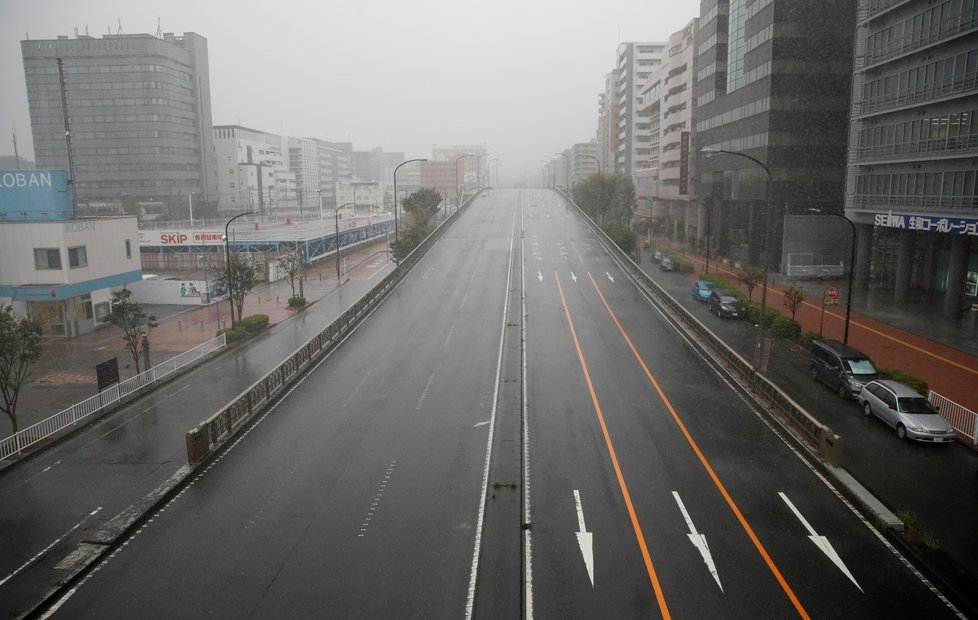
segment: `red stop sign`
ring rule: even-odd
[[[830,299],[837,299],[839,294],[838,288],[834,286],[831,286],[826,289],[826,296]]]

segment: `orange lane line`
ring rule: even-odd
[[[737,505],[721,482],[707,459],[700,449],[671,403],[650,371],[600,290],[591,273],[588,271],[588,276],[607,311],[618,328],[630,349],[661,399],[668,409],[689,444],[706,470],[708,474],[729,506],[800,616],[804,618],[810,618],[805,609],[749,524]]]
[[[645,564],[663,618],[667,619],[671,618],[660,583],[653,565],[638,518],[636,513],[608,430],[603,415],[576,332],[557,273],[554,272],[559,293],[575,347],[591,398],[605,441],[627,509]]]

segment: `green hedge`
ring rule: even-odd
[[[249,339],[267,327],[269,322],[269,316],[262,314],[257,314],[246,317],[238,321],[233,328],[224,329],[217,332],[217,337],[224,333],[228,344],[239,343]]]
[[[674,250],[667,249],[662,251],[677,263],[679,272],[684,273],[693,273],[695,269],[693,263],[682,255],[682,254]]]
[[[760,311],[760,303],[746,301],[745,305],[747,309],[747,316],[750,321],[756,324],[759,323]],[[778,310],[769,306],[765,307],[765,317],[764,328],[771,328],[777,319],[782,316]]]
[[[300,308],[304,307],[307,303],[306,299],[301,296],[293,296],[288,299],[288,308]]]
[[[909,386],[925,397],[929,394],[929,389],[928,385],[924,380],[899,370],[890,368],[879,368],[879,378],[898,381]]]
[[[801,333],[801,323],[789,317],[779,314],[774,320],[772,325],[774,333],[782,337],[793,340],[799,340]]]
[[[802,336],[799,341],[801,346],[806,350],[811,350],[811,343],[815,340],[824,340],[824,336],[820,332],[809,331]]]

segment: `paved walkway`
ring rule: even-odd
[[[877,313],[863,307],[855,295],[850,319],[849,344],[869,355],[879,367],[898,369],[926,381],[930,389],[974,411],[978,411],[978,356],[966,351],[974,344],[973,319],[970,315],[954,320],[945,319],[932,305],[909,305],[903,309],[891,307],[884,313]],[[802,333],[821,331],[827,338],[843,340],[845,320],[845,286],[840,286],[840,305],[825,307],[823,318],[821,294],[833,282],[791,280],[780,274],[770,274],[767,304],[785,315],[791,315],[784,303],[784,291],[789,286],[796,286],[806,292],[806,299],[794,318],[802,324]],[[736,284],[738,276],[732,266],[721,263],[722,259],[711,257],[710,273],[718,273]],[[691,279],[704,272],[706,258],[686,253],[686,258],[694,263],[695,269]],[[760,301],[761,289],[759,285],[753,292],[754,301]],[[660,247],[669,247],[668,239],[656,239]],[[961,341],[958,347],[937,340]]]
[[[32,369],[28,384],[21,390],[17,410],[20,430],[25,428],[97,394],[95,365],[115,357],[119,360],[120,378],[124,380],[136,374],[132,358],[123,341],[121,328],[107,324],[81,336],[70,338],[44,338],[42,356]],[[146,313],[157,317],[159,326],[151,330],[149,338],[152,364],[157,364],[197,346],[215,337],[218,331],[229,323],[229,302],[224,301],[202,306],[143,306]],[[286,280],[259,283],[246,298],[243,315],[267,314],[271,325],[282,322],[296,313],[286,305],[292,289]],[[382,240],[349,252],[344,259],[348,270],[343,274],[344,280],[368,277],[388,261],[386,241]],[[309,303],[320,299],[337,288],[336,272],[332,260],[309,267],[303,272],[303,293]],[[0,437],[8,437],[12,431],[12,426],[5,417]]]

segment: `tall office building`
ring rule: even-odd
[[[716,236],[721,253],[761,265],[764,248],[773,269],[781,262],[784,213],[807,213],[812,209],[841,214],[845,180],[845,159],[855,4],[849,0],[701,0],[694,151],[705,147],[739,152],[742,156],[726,154],[698,158],[698,196],[714,204],[711,237]]]
[[[682,229],[684,239],[698,239],[701,235],[700,224],[705,216],[705,207],[698,201],[691,202],[696,196],[692,180],[696,175],[695,158],[690,151],[696,108],[694,95],[698,65],[699,19],[693,19],[689,24],[669,37],[666,53],[660,65],[650,74],[642,88],[638,114],[650,127],[648,162],[646,166],[633,172],[638,202],[637,216],[641,218],[668,218],[676,235]]]
[[[954,317],[978,299],[978,122],[978,0],[912,0],[907,2],[862,0],[858,1],[845,215],[857,225],[856,290],[874,288],[892,291],[895,303],[908,302],[914,289],[926,296],[942,298],[944,315]]]
[[[214,125],[214,139],[218,176],[218,202],[220,211],[235,211],[250,210],[272,216],[300,212],[299,194],[296,182],[296,173],[289,169],[287,163],[287,140],[278,135],[235,125]]]
[[[62,59],[66,105],[70,132],[75,192],[80,214],[90,207],[122,204],[124,195],[135,201],[158,206],[163,217],[183,216],[190,200],[209,202],[217,199],[217,180],[212,132],[207,39],[191,32],[180,36],[168,32],[160,38],[146,34],[129,35],[81,36],[71,39],[63,35],[54,40],[23,40],[21,44],[37,167],[69,169],[58,61]]]
[[[599,161],[599,172],[614,172],[617,168],[618,120],[618,111],[617,98],[618,94],[617,77],[617,72],[613,71],[605,75],[605,88],[599,95],[599,110],[598,125],[596,133],[596,156]]]
[[[619,45],[617,52],[616,79],[617,91],[616,95],[617,113],[616,171],[628,175],[641,168],[647,167],[650,156],[649,146],[651,131],[649,121],[641,117],[639,113],[642,86],[662,61],[665,43],[648,43],[626,42]]]

